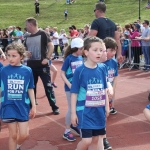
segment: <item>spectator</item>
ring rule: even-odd
[[[51,83],[50,71],[48,62],[52,55],[54,46],[50,39],[50,37],[45,31],[41,30],[38,29],[38,27],[36,19],[31,17],[26,19],[26,25],[27,31],[31,33],[31,35],[30,36],[26,38],[25,44],[27,48],[28,52],[28,57],[30,57],[31,58],[27,61],[27,65],[32,69],[33,73],[35,86],[34,90],[35,96],[36,98],[36,87],[38,80],[39,75],[43,83],[46,95],[48,99],[49,103],[52,108],[54,115],[58,115],[59,113],[59,108],[56,104],[56,102],[52,84]]]
[[[68,20],[68,12],[67,7],[64,11],[65,20]]]
[[[35,7],[35,11],[36,15],[40,16],[39,15],[39,8],[40,4],[39,4],[38,0],[35,0],[35,5],[34,3]]]
[[[139,37],[140,35],[140,31],[139,33],[140,27],[140,25],[136,23],[135,23],[133,27],[134,27],[134,32],[129,31],[131,32],[130,33],[129,38],[132,40],[131,45],[131,49],[133,53],[134,59],[133,63],[135,64],[133,68],[135,69],[139,69],[140,57],[139,57],[141,54],[141,46],[140,41],[135,39],[135,37]]]
[[[4,53],[5,51],[5,49],[8,44],[8,34],[6,30],[4,29],[2,30],[1,31],[2,44],[3,48],[2,49]]]
[[[57,30],[59,29],[56,27],[54,27],[53,30],[54,33],[52,37],[52,41],[54,45],[54,54],[55,52],[54,58],[51,59],[54,60],[59,58],[58,50],[59,42],[59,38],[58,40],[59,36]]]
[[[145,66],[143,70],[146,71],[150,71],[150,34],[149,21],[148,20],[144,20],[143,25],[143,27],[145,27],[143,31],[142,30],[142,34],[141,37],[135,37],[140,40],[141,40],[142,44],[142,50],[144,55],[145,61]]]
[[[87,23],[84,27],[84,37],[82,38],[85,38],[89,35],[90,31],[90,27]]]
[[[94,12],[97,19],[95,19],[92,23],[90,33],[89,35],[92,36],[96,36],[102,39],[107,38],[105,37],[110,37],[115,38],[116,41],[118,46],[117,54],[117,58],[120,64],[122,62],[121,47],[120,39],[119,34],[117,30],[117,28],[114,22],[110,20],[111,19],[105,17],[106,7],[105,3],[104,2],[100,2],[95,5],[95,7]]]

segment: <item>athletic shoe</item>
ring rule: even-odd
[[[63,138],[69,141],[75,141],[76,140],[71,132],[69,132],[65,134],[64,132]]]
[[[20,147],[16,150],[21,150]]]
[[[57,88],[57,85],[54,83],[52,83],[52,86],[55,88]]]
[[[54,111],[53,109],[53,114],[55,115],[59,115],[60,114],[59,109],[55,109]]]
[[[117,113],[116,109],[112,107],[111,109],[110,107],[110,114],[116,114]]]
[[[80,135],[80,132],[78,128],[73,126],[71,123],[70,127],[76,134]]]
[[[150,94],[149,92],[148,99],[150,102]]]
[[[103,140],[104,150],[112,150],[112,148],[109,143],[107,139],[108,138],[104,138]]]

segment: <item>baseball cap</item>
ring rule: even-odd
[[[79,48],[83,47],[84,43],[83,45],[84,41],[80,38],[74,38],[71,42],[71,48],[76,48],[74,47]]]
[[[140,29],[140,25],[138,23],[134,23],[134,24],[138,30]]]

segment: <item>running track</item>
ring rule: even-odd
[[[143,72],[139,70],[135,71],[128,71],[128,69],[120,69],[119,72],[118,84],[117,85],[115,106],[118,112],[116,115],[110,115],[107,122],[107,137],[114,150],[150,150],[150,123],[145,118],[143,114],[143,110],[148,103],[147,97],[148,93],[147,92],[150,87],[150,72]],[[21,150],[75,150],[77,144],[80,139],[80,137],[74,134],[77,139],[75,142],[69,142],[63,139],[62,136],[65,129],[65,116],[67,108],[67,104],[63,86],[63,82],[60,76],[60,69],[63,62],[55,61],[54,64],[58,70],[58,74],[56,82],[59,88],[55,89],[54,88],[57,101],[57,103],[60,108],[60,115],[53,115],[44,92],[44,89],[40,79],[38,83],[37,98],[39,104],[37,107],[37,114],[35,119],[31,120],[29,124],[30,124],[30,135],[26,142],[21,146]],[[0,150],[8,150],[8,131],[5,123],[2,126],[2,130],[0,133]]]

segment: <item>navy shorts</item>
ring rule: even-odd
[[[2,122],[7,123],[20,122],[27,122],[29,120],[24,120],[13,118],[8,118],[6,119],[2,119]]]
[[[149,103],[146,107],[146,108],[150,110],[150,105]]]
[[[102,129],[80,129],[80,136],[83,138],[90,138],[94,136],[105,135],[106,133],[106,129],[104,128]]]

